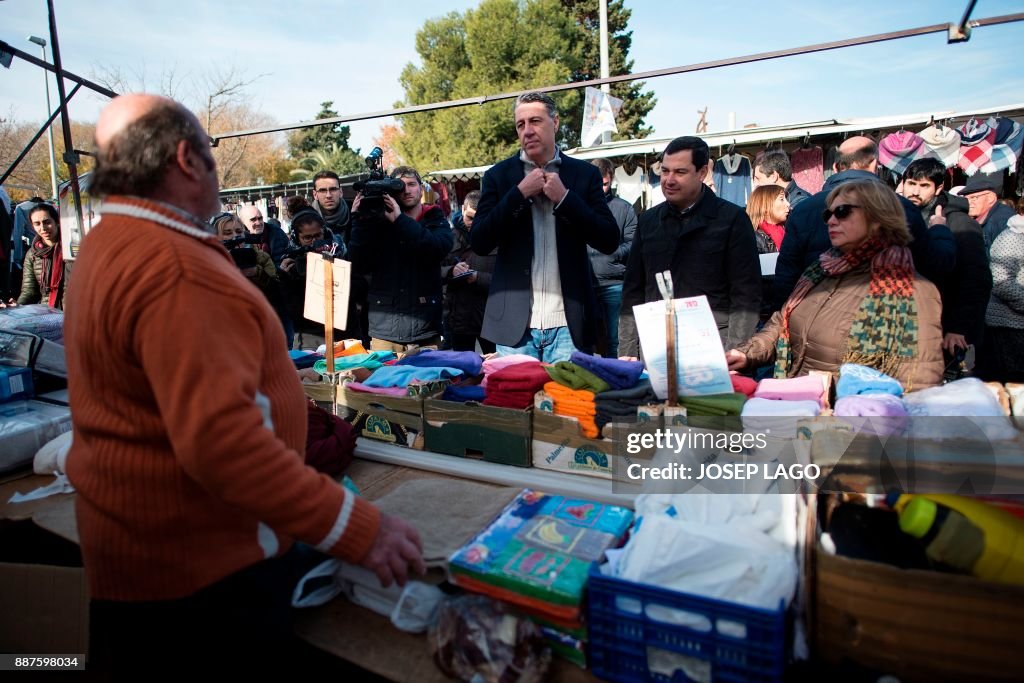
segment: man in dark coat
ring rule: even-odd
[[[447,321],[446,332],[450,337],[452,351],[474,351],[478,342],[483,353],[493,353],[496,349],[494,343],[480,336],[489,288],[496,258],[496,254],[479,255],[471,249],[470,240],[480,196],[480,191],[471,191],[463,201],[461,215],[455,218],[452,230],[454,244],[441,269],[442,279],[446,286],[446,309]]]
[[[773,310],[779,310],[788,298],[803,271],[831,247],[826,224],[822,217],[829,193],[843,183],[852,180],[872,179],[881,182],[877,175],[878,147],[871,138],[856,135],[841,143],[835,167],[837,173],[826,180],[822,191],[803,201],[790,212],[776,267],[773,293]],[[901,197],[913,241],[909,245],[916,269],[923,275],[934,282],[943,278],[953,271],[956,258],[956,249],[952,234],[945,225],[927,226],[921,217],[919,209]]]
[[[968,215],[968,201],[942,190],[946,169],[940,160],[929,158],[915,160],[908,166],[904,180],[903,195],[919,209],[923,218],[931,225],[946,225],[953,234],[956,245],[956,266],[948,276],[936,281],[942,300],[943,347],[949,361],[958,350],[965,351],[969,345],[979,346],[985,325],[985,314],[993,284],[987,251],[980,225]]]
[[[761,274],[753,227],[743,208],[717,197],[703,182],[709,161],[709,147],[700,137],[684,136],[670,142],[662,154],[660,184],[666,201],[641,214],[626,269],[619,326],[619,354],[626,357],[639,357],[638,335],[632,306],[662,299],[654,275],[671,270],[675,298],[706,295],[715,318],[724,350],[747,340],[754,332],[758,320],[761,296]]]
[[[499,354],[524,353],[550,363],[568,359],[574,350],[590,351],[595,339],[597,314],[587,245],[609,254],[618,247],[618,230],[603,194],[599,170],[590,164],[561,155],[554,141],[560,124],[553,99],[543,93],[527,93],[517,98],[514,112],[516,129],[522,148],[521,152],[495,165],[485,173],[470,243],[478,255],[498,250],[481,336],[497,343]]]
[[[416,170],[405,166],[394,169],[390,177],[403,180],[404,190],[397,200],[386,193],[383,197],[384,210],[382,215],[369,215],[360,211],[363,195],[358,194],[353,205],[352,235],[349,253],[355,274],[369,274],[369,333],[372,349],[402,352],[413,346],[439,346],[441,339],[442,293],[440,266],[453,244],[451,229],[440,206],[422,206],[422,180]]]

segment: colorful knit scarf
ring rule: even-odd
[[[872,367],[894,377],[901,363],[912,358],[916,353],[919,327],[914,292],[914,266],[908,247],[889,245],[874,237],[846,255],[833,248],[821,254],[818,261],[807,268],[798,281],[782,312],[782,326],[776,349],[775,378],[787,378],[793,361],[790,331],[790,317],[792,312],[804,299],[811,289],[827,277],[839,277],[868,261],[871,265],[871,277],[867,295],[862,300],[850,328],[847,351],[841,363],[855,363]]]
[[[57,308],[60,301],[63,287],[64,263],[61,245],[59,241],[52,245],[46,246],[42,239],[34,240],[33,247],[37,257],[41,262],[40,285],[48,289],[48,296],[45,302],[50,308]]]

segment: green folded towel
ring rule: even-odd
[[[610,390],[610,385],[605,381],[593,373],[580,366],[568,361],[562,361],[544,368],[554,382],[575,390],[585,389],[596,394]]]
[[[730,393],[696,396],[679,397],[679,404],[687,409],[687,416],[721,416],[740,415],[747,396],[741,393]]]

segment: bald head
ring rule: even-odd
[[[90,191],[97,196],[118,195],[132,195],[164,201],[180,208],[204,220],[219,210],[216,164],[209,148],[208,138],[196,117],[182,105],[168,98],[149,94],[131,94],[115,98],[101,113],[96,128],[97,163],[91,179]]]
[[[263,216],[259,208],[254,205],[245,205],[239,211],[239,218],[251,234],[262,234],[265,227]]]
[[[97,122],[95,132],[96,145],[98,150],[104,150],[114,137],[125,130],[128,126],[162,106],[166,107],[181,108],[178,104],[168,98],[156,95],[141,93],[117,96],[110,103],[101,113]]]
[[[877,146],[874,140],[865,136],[854,136],[844,141],[838,148],[839,154],[836,160],[835,165],[837,171],[842,171],[850,169],[863,170],[872,172],[876,170],[878,154]]]

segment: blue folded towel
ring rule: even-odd
[[[404,365],[420,367],[444,367],[461,369],[467,376],[475,376],[481,374],[482,368],[482,359],[480,355],[470,351],[445,351],[425,349],[418,353],[406,356],[399,360],[395,365]]]
[[[363,385],[374,387],[400,387],[407,386],[414,381],[429,382],[445,379],[451,379],[462,376],[463,372],[459,369],[446,367],[437,368],[427,367],[417,367],[392,365],[378,368],[368,379],[364,380]]]
[[[901,397],[904,391],[902,385],[895,379],[873,368],[857,364],[847,363],[840,366],[840,378],[836,386],[837,399],[849,396],[882,393]]]
[[[614,359],[598,357],[576,351],[572,354],[570,361],[584,368],[607,382],[613,390],[627,389],[636,385],[645,366],[639,361],[625,361]]]
[[[479,385],[449,385],[445,390],[441,398],[445,401],[462,402],[474,401],[482,403],[486,397],[486,392],[485,388]]]

